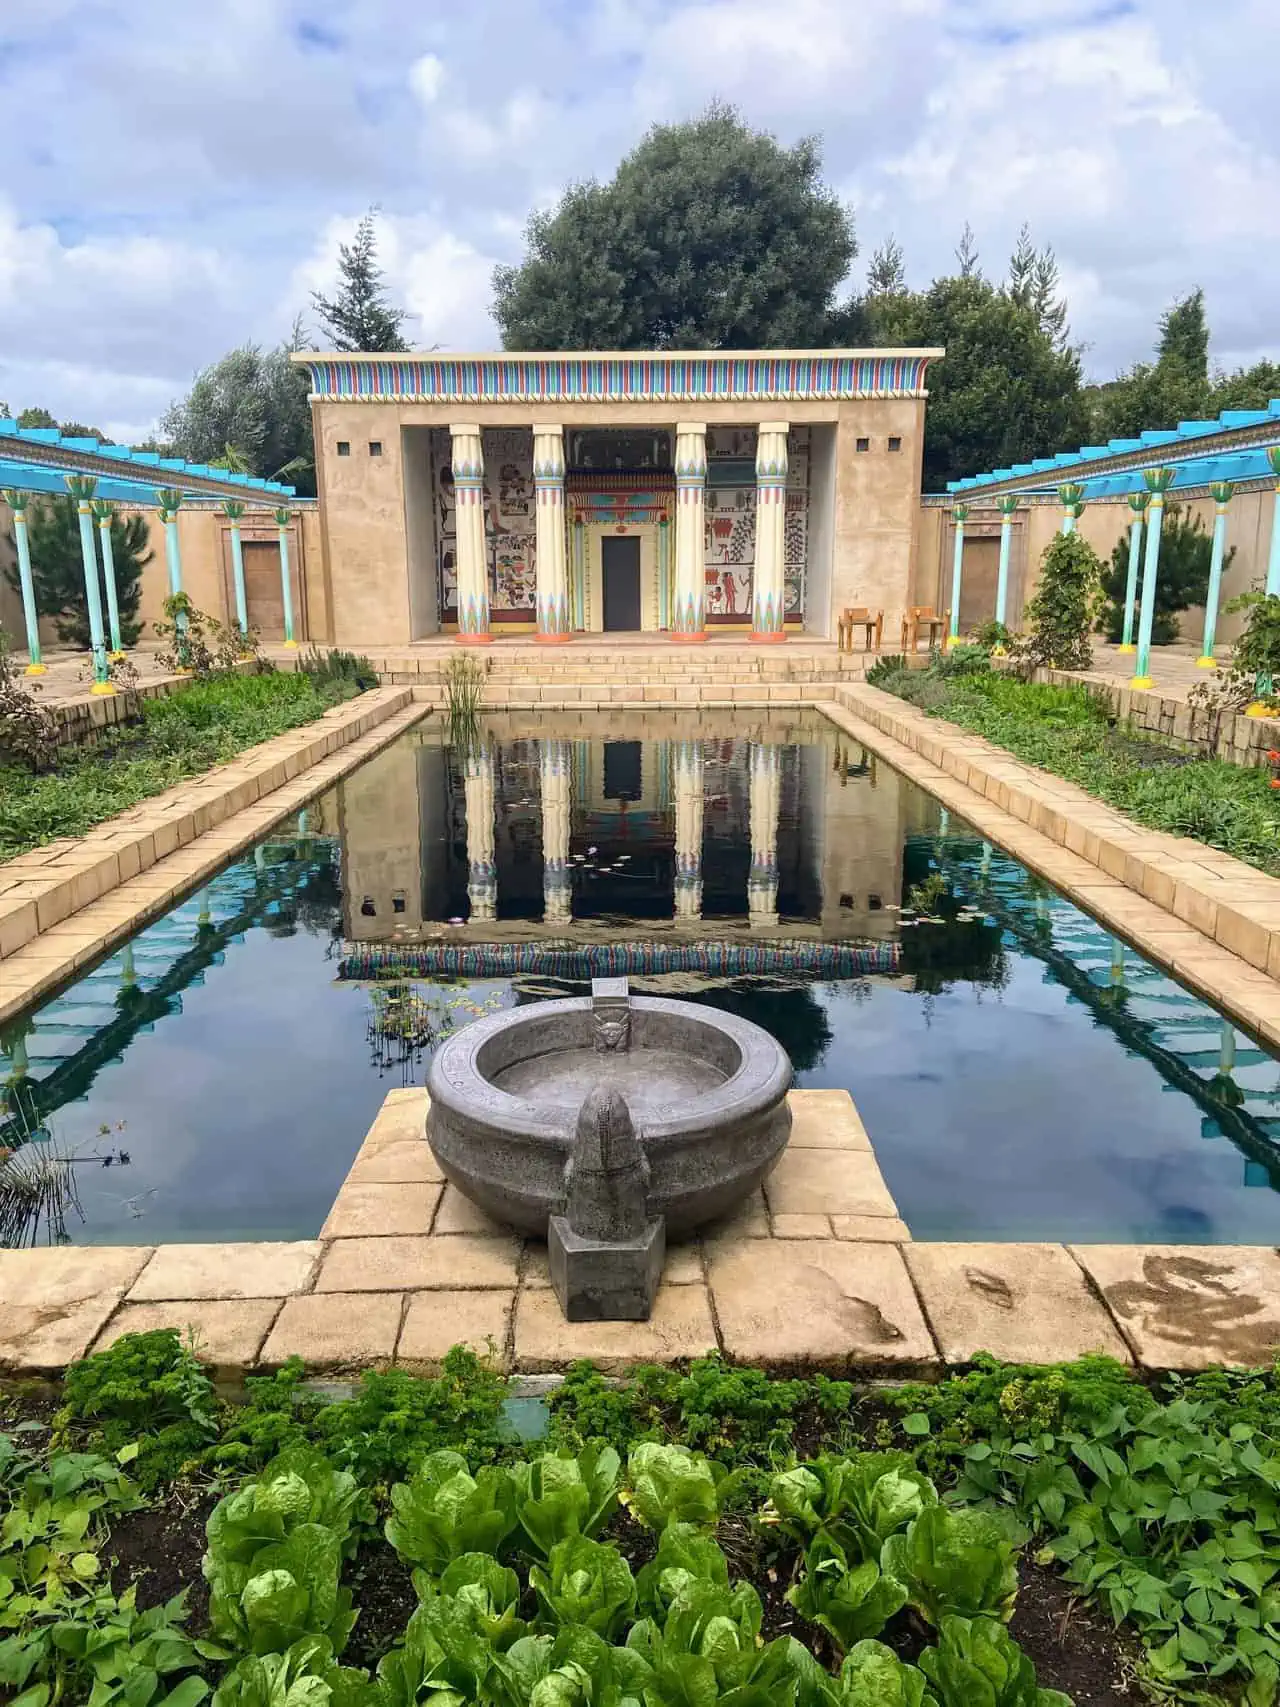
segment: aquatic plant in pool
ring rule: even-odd
[[[847,1088],[860,1110],[891,1192],[916,1237],[1273,1243],[1279,1221],[1280,1070],[1270,1054],[902,777],[810,713],[654,713],[614,726],[595,713],[486,718],[482,741],[455,752],[432,723],[410,732],[50,1001],[0,1028],[0,1076],[7,1105],[0,1145],[19,1140],[18,1111],[72,1155],[84,1221],[68,1217],[72,1239],[123,1242],[314,1236],[388,1087],[422,1082],[437,1042],[483,1013],[586,992],[591,976],[625,972],[635,992],[701,1002],[761,1024],[786,1048],[799,1086]]]

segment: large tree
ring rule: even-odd
[[[268,479],[281,479],[295,485],[301,495],[315,494],[313,440],[307,374],[289,360],[293,351],[306,346],[299,321],[295,323],[288,340],[268,352],[251,343],[232,350],[198,374],[187,396],[171,405],[161,424],[165,441],[171,452],[196,462],[221,465]]]
[[[843,329],[835,296],[857,249],[849,211],[822,181],[819,143],[808,138],[789,148],[744,123],[733,108],[717,104],[691,122],[654,126],[606,184],[589,181],[570,186],[554,210],[532,214],[527,227],[525,260],[494,270],[494,312],[507,349],[588,349],[820,347]]]
[[[32,504],[28,512],[29,539],[36,606],[42,615],[53,617],[60,640],[88,648],[90,635],[80,528],[77,503],[70,495],[52,495]],[[148,523],[138,512],[122,518],[118,513],[113,516],[110,529],[115,586],[122,639],[126,646],[134,644],[141,630],[137,615],[140,601],[142,571],[151,558]],[[105,617],[108,606],[100,548],[95,555],[100,602]],[[11,587],[20,588],[19,574],[15,563],[5,571]],[[99,547],[97,525],[93,529],[95,547]]]
[[[1136,436],[1146,429],[1173,429],[1181,420],[1204,418],[1215,410],[1209,364],[1209,334],[1203,293],[1199,288],[1172,305],[1161,317],[1155,361],[1139,363],[1113,380],[1091,389],[1087,395],[1091,414],[1091,438],[1097,443]]]
[[[394,352],[407,350],[402,331],[405,312],[388,304],[384,278],[377,261],[376,209],[372,209],[360,221],[352,243],[339,245],[339,281],[336,293],[331,299],[318,292],[311,293],[314,306],[332,348],[344,352]]]

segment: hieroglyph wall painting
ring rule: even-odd
[[[484,429],[482,436],[485,472],[484,493],[491,613],[503,613],[507,621],[536,621],[536,573],[532,434],[526,429]],[[448,430],[434,429],[431,435],[431,473],[436,515],[437,568],[441,618],[447,622],[456,620],[457,592],[456,559],[456,524],[451,462],[451,444]]]
[[[706,498],[706,606],[709,620],[727,622],[749,620],[751,611],[755,539],[756,491],[755,474],[756,428],[711,427],[707,435],[708,479]],[[803,617],[809,486],[809,428],[795,426],[789,435],[787,505],[785,529],[785,596],[788,617]]]

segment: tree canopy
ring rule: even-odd
[[[589,181],[569,186],[554,211],[534,213],[527,225],[525,260],[494,270],[494,312],[506,349],[588,349],[818,347],[830,342],[841,310],[835,296],[857,251],[850,212],[822,180],[820,147],[813,138],[784,149],[771,134],[749,128],[732,107],[715,104],[692,122],[654,126],[606,184]]]
[[[163,418],[162,431],[172,452],[193,461],[231,468],[266,479],[281,479],[295,485],[302,496],[315,493],[314,452],[306,372],[290,362],[291,353],[305,345],[300,323],[296,321],[288,339],[269,352],[249,343],[231,351],[199,373],[186,397],[173,403]]]
[[[66,493],[46,496],[31,506],[28,517],[32,570],[37,606],[42,614],[53,617],[60,640],[86,648],[91,642],[79,517],[76,500]],[[140,604],[142,571],[152,556],[146,519],[136,512],[125,518],[113,512],[110,527],[114,576],[122,640],[127,647],[135,643],[141,629],[136,615]],[[105,573],[99,550],[95,554],[101,608],[106,611]],[[20,585],[18,567],[12,563],[5,571],[10,585],[17,591]],[[98,528],[94,526],[94,543],[98,547]]]
[[[372,209],[360,220],[352,243],[339,245],[339,283],[333,298],[312,291],[312,302],[331,347],[340,352],[393,352],[407,350],[402,330],[405,313],[389,304],[383,273],[377,262],[376,209]]]

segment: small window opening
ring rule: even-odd
[[[889,452],[900,452],[902,447],[902,441],[900,436],[890,436],[887,441],[887,447]]]
[[[368,446],[369,455],[372,457],[380,457],[382,454],[382,441],[369,441]]]
[[[338,441],[336,447],[338,456],[343,457],[350,455],[350,441]]]
[[[856,452],[868,452],[870,448],[870,438],[863,436],[856,439]]]
[[[376,917],[376,907],[373,898],[367,895],[363,898],[360,911],[362,915],[366,917]]]

